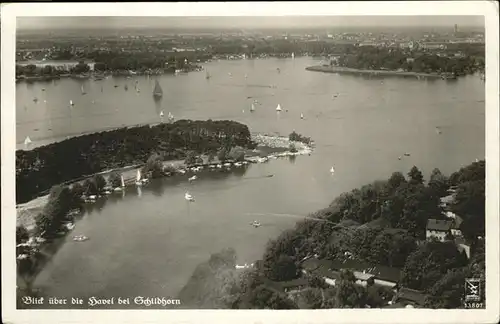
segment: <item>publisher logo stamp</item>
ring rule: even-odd
[[[481,280],[476,278],[467,278],[469,279],[465,279],[465,301],[468,302],[477,302],[481,301]]]

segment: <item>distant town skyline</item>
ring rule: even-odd
[[[186,29],[193,28],[222,29],[249,28],[253,29],[308,28],[363,27],[448,27],[453,29],[455,25],[466,27],[484,27],[484,16],[460,16],[456,15],[438,16],[345,16],[223,16],[219,17],[213,16],[156,17],[133,16],[127,17],[123,16],[51,17],[17,17],[17,30],[50,29],[56,30],[65,29],[100,29],[159,28]]]

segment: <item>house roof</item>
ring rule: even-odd
[[[266,286],[275,290],[283,291],[286,288],[293,288],[301,286],[306,285],[308,284],[308,280],[305,278],[299,278],[287,281],[274,281],[267,278],[262,278],[262,280],[265,284]]]
[[[394,304],[387,305],[381,308],[405,308],[405,304],[401,303],[392,303]]]
[[[367,271],[375,276],[375,279],[378,279],[397,283],[400,279],[401,273],[401,269],[378,265],[367,270]]]
[[[320,262],[318,259],[314,258],[309,258],[311,259],[308,259],[303,262],[302,263],[302,268],[306,270],[307,271],[313,271],[320,267]]]
[[[407,288],[402,288],[398,291],[397,296],[397,300],[403,299],[417,304],[423,306],[425,302],[426,295],[423,292]]]
[[[440,202],[447,204],[453,202],[454,198],[454,195],[452,194],[441,198],[440,197]]]
[[[369,279],[375,277],[371,274],[357,271],[354,271],[353,273],[356,279],[366,281]]]
[[[373,276],[377,279],[393,282],[398,282],[400,278],[400,273],[402,271],[398,268],[394,268],[380,265],[370,265],[370,264],[354,260],[339,261],[337,260],[329,260],[325,259],[319,260],[314,257],[303,262],[302,266],[305,270],[319,275],[324,277],[335,278],[339,278],[339,271],[343,269],[347,269],[355,272],[366,273],[368,278]]]
[[[442,231],[449,231],[453,225],[454,223],[453,221],[445,220],[443,220],[429,219],[427,223],[427,230]]]

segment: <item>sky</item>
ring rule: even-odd
[[[301,28],[328,27],[396,27],[400,26],[413,27],[441,27],[458,25],[463,26],[484,27],[484,16],[312,16],[247,17],[128,17],[117,16],[111,17],[93,17],[18,17],[17,26],[18,30],[39,29],[93,29],[156,28],[260,28],[264,29],[271,28],[288,28],[297,27]]]

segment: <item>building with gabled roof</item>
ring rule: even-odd
[[[426,230],[426,240],[430,240],[435,238],[442,242],[444,242],[447,238],[448,234],[451,234],[451,230],[455,221],[448,220],[429,219],[427,223]]]

